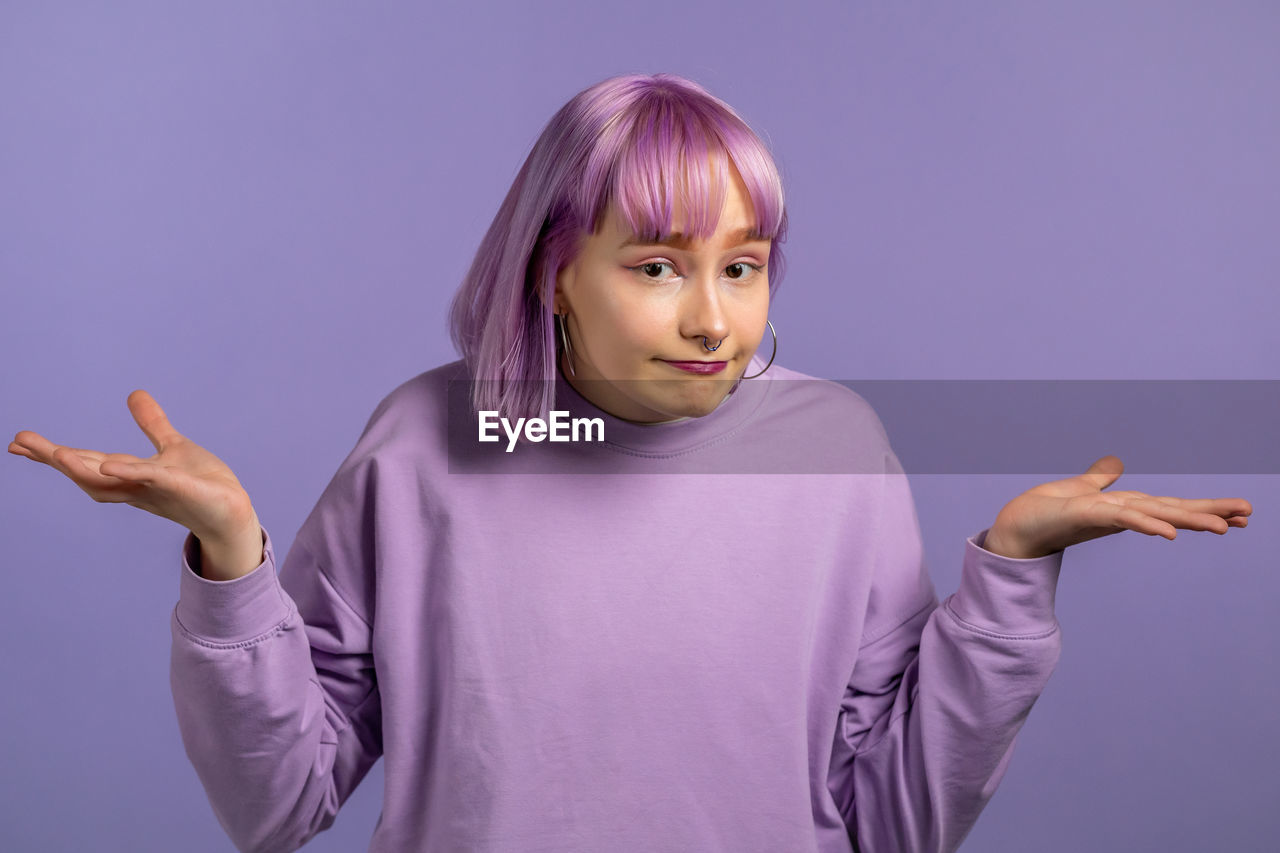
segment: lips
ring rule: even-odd
[[[702,374],[712,374],[720,372],[726,367],[727,361],[715,361],[711,362],[697,361],[678,361],[662,360],[666,363],[676,368],[689,373]]]

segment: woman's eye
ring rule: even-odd
[[[730,274],[730,278],[734,280],[742,280],[750,277],[752,271],[758,273],[762,270],[759,266],[745,262],[736,262],[726,267],[726,272],[730,272],[739,267],[739,271],[735,274]]]
[[[657,270],[659,270],[663,267],[674,267],[670,264],[665,262],[648,262],[636,268],[646,277],[657,279],[659,278]]]

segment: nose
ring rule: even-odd
[[[728,319],[722,303],[722,295],[714,274],[688,278],[689,285],[683,294],[680,309],[681,335],[696,343],[701,350],[704,336],[713,347],[730,334]]]

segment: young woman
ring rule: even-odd
[[[1250,503],[1103,492],[1123,471],[1115,456],[1017,497],[965,545],[960,588],[940,604],[927,572],[909,483],[874,410],[850,389],[781,367],[768,307],[781,279],[786,219],[779,176],[767,149],[732,109],[689,80],[665,74],[611,78],[576,95],[548,123],[500,209],[453,304],[452,333],[463,358],[413,377],[386,396],[300,530],[278,573],[272,541],[236,477],[217,457],[180,435],[146,391],[129,394],[128,407],[158,452],[149,459],[60,446],[24,430],[8,450],[55,467],[99,501],[124,501],[186,526],[180,597],[173,614],[172,689],[184,744],[221,823],[240,850],[293,851],[325,828],[378,757],[385,757],[386,795],[371,851],[954,851],[1004,776],[1018,732],[1060,657],[1061,635],[1052,604],[1065,547],[1126,529],[1175,539],[1177,529],[1224,531],[1246,526]],[[556,411],[601,426],[599,438],[549,441]],[[498,441],[481,440],[487,416],[506,424]]]

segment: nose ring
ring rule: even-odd
[[[713,347],[708,344],[708,340],[706,336],[703,336],[704,346],[707,350],[713,352],[719,349],[723,342],[724,338],[721,338],[719,342]]]

